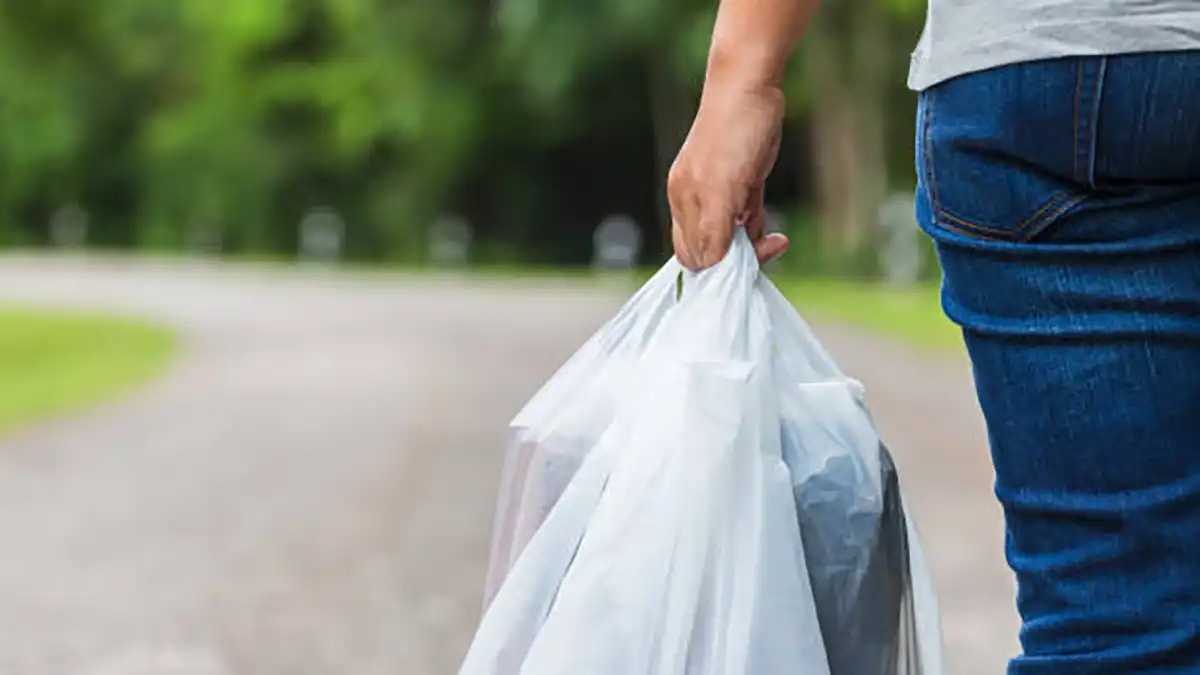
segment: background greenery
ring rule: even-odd
[[[73,203],[90,213],[89,246],[178,251],[215,232],[225,254],[288,257],[296,253],[298,222],[311,208],[334,207],[347,222],[346,255],[351,259],[411,263],[424,260],[428,226],[447,213],[467,217],[477,234],[472,258],[479,263],[570,265],[590,260],[592,228],[608,213],[629,213],[648,229],[644,263],[664,256],[662,184],[666,170],[688,127],[699,90],[715,0],[103,0],[0,0],[0,246],[47,246],[52,213]],[[874,209],[887,191],[911,186],[912,96],[903,87],[905,70],[924,15],[921,0],[828,0],[788,75],[791,104],[786,146],[768,196],[801,241],[789,264],[807,271],[872,273]]]

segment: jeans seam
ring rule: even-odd
[[[933,165],[931,149],[931,131],[934,103],[936,96],[936,89],[930,89],[926,96],[921,142],[923,147],[924,160],[922,169],[929,186],[931,202],[935,213],[942,211],[938,195],[935,171]]]
[[[1080,156],[1081,152],[1080,129],[1082,122],[1080,114],[1080,99],[1084,74],[1084,59],[1079,59],[1077,64],[1076,83],[1074,95],[1072,127],[1073,125],[1072,162],[1072,177],[1078,181],[1080,173]]]
[[[1078,63],[1074,118],[1074,151],[1072,171],[1072,177],[1075,182],[1092,188],[1096,185],[1095,172],[1098,138],[1097,129],[1108,59],[1104,56],[1082,59]]]
[[[1096,75],[1096,81],[1092,104],[1092,109],[1089,114],[1088,165],[1087,185],[1094,190],[1096,186],[1096,163],[1098,143],[1098,128],[1104,84],[1108,60],[1107,56],[1101,56],[1099,62]]]

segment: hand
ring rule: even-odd
[[[693,270],[705,269],[719,262],[728,252],[736,226],[745,226],[761,263],[784,254],[788,246],[788,239],[780,234],[765,235],[764,184],[778,157],[785,105],[783,92],[776,87],[747,88],[710,82],[706,86],[694,123],[670,171],[668,179],[668,194],[672,216],[672,234],[676,256],[684,266]]]

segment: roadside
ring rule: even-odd
[[[170,671],[194,675],[442,674],[454,671],[476,624],[506,420],[628,296],[629,285],[482,282],[468,277],[343,277],[314,270],[270,273],[208,265],[17,263],[0,260],[0,299],[99,312],[134,313],[178,327],[190,347],[165,379],[119,403],[32,427],[0,442],[0,537],[9,552],[0,558],[0,660],[0,673],[76,672],[85,675],[164,673],[171,658],[202,664]],[[844,370],[865,382],[872,411],[896,459],[941,595],[949,673],[991,675],[1015,650],[1016,622],[984,434],[966,362],[825,320],[817,303],[870,305],[857,294],[791,290]]]
[[[168,364],[176,346],[175,335],[166,328],[140,320],[94,314],[83,314],[30,308],[0,307],[0,434],[31,421],[69,412],[117,395],[161,373]]]

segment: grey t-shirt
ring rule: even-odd
[[[925,29],[913,55],[908,84],[914,90],[922,90],[955,76],[1019,62],[1059,57],[1200,49],[1200,0],[929,0]]]

